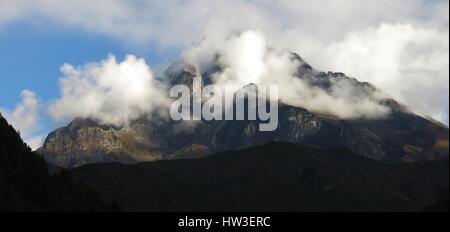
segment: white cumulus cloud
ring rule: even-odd
[[[21,100],[16,106],[14,110],[1,109],[5,117],[8,121],[14,128],[20,132],[21,136],[25,141],[32,149],[36,149],[42,145],[44,137],[43,135],[37,135],[39,122],[39,111],[40,103],[38,98],[36,94],[29,90],[23,90],[20,95],[21,95]]]
[[[105,124],[109,124],[119,126],[125,126],[132,120],[138,119],[140,116],[149,114],[156,108],[165,102],[164,93],[162,88],[154,78],[152,72],[143,59],[139,59],[132,55],[128,55],[123,61],[118,63],[112,54],[106,60],[77,67],[67,64],[61,67],[61,71],[63,75],[60,80],[61,97],[51,104],[49,110],[50,115],[57,121],[62,120],[70,120],[76,117],[82,117],[96,119]]]
[[[367,88],[363,91],[348,79],[337,79],[332,82],[329,91],[313,85],[306,80],[298,78],[295,74],[300,61],[291,59],[291,53],[288,51],[275,49],[263,34],[257,31],[246,31],[224,41],[220,41],[220,46],[210,46],[214,43],[206,40],[186,52],[185,56],[186,62],[196,62],[200,67],[202,63],[212,63],[204,61],[216,60],[216,55],[220,56],[217,61],[222,69],[212,75],[214,83],[223,87],[232,86],[242,87],[251,83],[278,86],[281,100],[286,103],[305,108],[314,112],[332,115],[343,119],[358,118],[378,118],[386,116],[391,111],[380,103],[385,96],[378,91]]]
[[[372,83],[399,101],[407,105],[410,109],[419,114],[432,117],[448,124],[449,74],[449,33],[435,29],[419,27],[408,24],[384,24],[378,27],[350,33],[342,40],[326,46],[315,48],[318,53],[310,55],[310,60],[320,68],[328,68],[332,70],[344,72],[361,80]]]

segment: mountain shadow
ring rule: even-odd
[[[118,200],[125,210],[131,211],[308,211],[421,211],[438,200],[440,193],[447,190],[449,182],[448,160],[423,161],[412,163],[389,164],[359,156],[347,149],[315,149],[291,143],[269,143],[262,146],[236,151],[230,151],[194,160],[167,160],[128,165],[115,163],[105,164],[93,164],[73,169],[73,175],[108,198]]]

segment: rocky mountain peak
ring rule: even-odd
[[[168,86],[183,85],[192,86],[193,78],[202,76],[200,70],[196,65],[184,62],[185,61],[179,61],[169,66],[164,73],[163,78],[164,81],[166,81]]]
[[[188,74],[194,77],[199,77],[201,74],[199,69],[196,65],[190,64],[186,64],[183,70],[183,72]]]
[[[294,60],[299,62],[300,66],[299,65],[299,69],[306,70],[313,70],[313,67],[306,62],[299,54],[295,53],[291,52],[293,53],[290,53],[290,57],[291,61],[295,61]]]
[[[43,146],[39,151],[48,161],[66,167],[70,167],[97,162],[113,162],[132,163],[163,159],[175,159],[196,158],[222,151],[251,147],[273,141],[284,141],[321,148],[345,147],[359,155],[387,162],[407,162],[437,159],[448,157],[448,128],[442,126],[409,112],[393,99],[382,99],[380,103],[391,108],[394,113],[389,117],[378,119],[364,119],[344,120],[311,112],[306,109],[284,104],[279,105],[279,128],[271,132],[261,132],[255,129],[256,121],[219,121],[175,122],[157,116],[131,122],[128,128],[118,128],[98,124],[95,120],[77,118],[72,123],[49,134]],[[378,90],[371,83],[362,82],[338,72],[320,72],[315,70],[297,54],[292,53],[290,58],[299,61],[297,76],[313,86],[329,91],[337,81],[353,87],[352,97],[370,96]],[[192,88],[193,78],[201,76],[202,85],[211,84],[211,76],[222,68],[214,65],[206,70],[200,70],[194,65],[179,61],[168,67],[164,74],[168,86],[183,84]],[[258,87],[253,83],[249,83],[245,88]]]

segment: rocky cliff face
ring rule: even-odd
[[[128,127],[124,128],[117,128],[110,126],[104,126],[88,119],[77,118],[71,123],[67,127],[61,128],[49,134],[43,146],[37,152],[43,155],[47,161],[65,167],[71,167],[89,163],[106,162],[110,162],[133,163],[141,161],[152,161],[161,159],[161,148],[163,145],[156,132],[154,137],[149,136],[155,130],[146,119],[138,120]]]
[[[392,99],[384,99],[381,103],[390,108],[392,112],[387,118],[372,120],[367,119],[351,120],[341,120],[337,118],[310,112],[305,109],[281,103],[279,110],[279,128],[272,132],[262,132],[258,130],[259,121],[212,121],[190,122],[174,122],[159,115],[154,115],[151,119],[144,117],[123,128],[101,125],[89,119],[75,119],[72,123],[49,134],[43,146],[39,151],[48,161],[64,167],[73,167],[89,163],[108,162],[132,163],[165,159],[187,159],[200,157],[217,152],[244,148],[264,144],[271,141],[285,141],[320,148],[346,147],[359,155],[387,162],[411,162],[421,160],[432,160],[448,157],[448,128],[413,114]],[[342,79],[357,87],[358,94],[371,94],[376,88],[370,84],[358,81],[341,73],[319,72],[315,70],[294,53],[291,58],[299,61],[297,76],[306,79],[316,87],[327,89],[333,80]],[[169,85],[181,84],[192,85],[192,78],[201,74],[197,67],[181,63],[177,63],[168,68],[165,74]],[[210,75],[219,67],[213,67],[201,75],[204,86],[210,83]]]

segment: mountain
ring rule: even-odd
[[[449,177],[449,159],[438,161],[423,161],[411,163],[390,164],[377,161],[356,155],[348,149],[316,149],[284,142],[272,142],[262,146],[236,151],[231,151],[192,160],[169,160],[126,165],[117,163],[88,165],[70,170],[75,177],[101,193],[106,197],[117,199],[126,211],[342,211],[420,211],[439,202],[440,193],[448,191]],[[438,204],[441,208],[446,206]]]
[[[90,188],[73,180],[71,175],[64,171],[54,175],[49,175],[45,160],[33,153],[29,147],[21,140],[20,136],[6,120],[0,115],[0,212],[7,211],[107,211],[121,209],[117,205],[104,200],[100,195]]]
[[[63,167],[76,167],[85,164],[103,162],[117,162],[129,164],[148,161],[175,159],[197,158],[223,151],[245,148],[264,144],[273,141],[284,141],[319,148],[331,148],[344,147],[352,150],[355,154],[390,163],[411,162],[426,160],[436,160],[448,158],[449,150],[449,132],[447,127],[428,119],[415,115],[393,99],[385,98],[379,103],[392,110],[388,117],[376,119],[349,119],[343,120],[333,116],[313,112],[280,101],[279,114],[279,126],[274,132],[262,132],[258,130],[259,121],[222,121],[176,122],[159,115],[145,116],[130,123],[129,127],[121,128],[100,124],[91,119],[77,118],[66,127],[61,128],[49,134],[43,145],[38,151],[47,161]],[[361,82],[342,73],[320,72],[314,69],[296,54],[292,54],[291,59],[297,60],[299,64],[295,75],[316,87],[330,92],[330,86],[337,81],[343,81],[356,89],[354,97],[375,95],[376,88],[369,83]],[[167,69],[163,78],[169,86],[184,84],[191,86],[193,78],[201,74],[203,85],[211,84],[211,75],[221,68],[215,65],[203,72],[194,66],[179,61]]]

